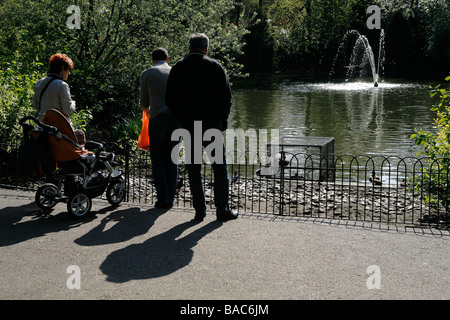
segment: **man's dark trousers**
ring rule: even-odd
[[[203,214],[206,210],[205,197],[202,178],[202,163],[194,163],[194,147],[193,145],[196,140],[194,136],[194,131],[191,125],[183,125],[183,127],[187,129],[191,137],[191,147],[190,145],[191,154],[190,161],[186,160],[186,167],[188,174],[189,182],[193,199],[193,206],[197,214]],[[222,140],[222,144],[223,159],[218,163],[211,161],[211,166],[213,170],[214,178],[214,203],[217,211],[229,210],[229,178],[226,160],[225,147]],[[203,148],[212,142],[209,141],[202,141]],[[214,153],[210,155],[214,158],[215,154]]]
[[[177,122],[170,114],[163,114],[149,120],[150,154],[152,165],[152,169],[153,179],[157,193],[157,198],[160,202],[172,204],[174,200],[176,189],[178,173],[178,164],[172,161],[171,157],[172,149],[178,145],[178,141],[171,141],[171,135],[174,130],[179,127]]]

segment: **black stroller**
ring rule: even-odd
[[[65,116],[57,110],[53,109],[46,112],[43,123],[31,115],[22,119],[18,123],[23,127],[25,138],[25,144],[32,145],[40,154],[49,156],[40,157],[39,166],[40,174],[46,176],[46,182],[38,188],[35,197],[36,204],[45,211],[50,209],[60,202],[66,202],[68,212],[78,218],[84,217],[90,213],[92,206],[92,198],[100,196],[106,191],[106,199],[111,205],[116,206],[122,202],[125,196],[125,179],[113,152],[101,143],[89,141],[83,146],[79,145],[73,129]],[[95,153],[84,149],[95,150]]]

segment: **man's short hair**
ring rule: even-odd
[[[167,49],[163,48],[156,48],[152,53],[152,59],[155,61],[166,61],[169,57],[169,55]]]
[[[189,49],[192,51],[203,51],[207,49],[209,45],[209,38],[203,33],[195,33],[190,36],[189,43]]]

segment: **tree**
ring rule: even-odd
[[[188,53],[188,35],[197,31],[206,33],[211,38],[210,55],[221,61],[231,77],[242,76],[242,66],[237,60],[242,53],[243,39],[248,32],[245,25],[238,23],[244,13],[237,15],[234,0],[187,0],[183,1],[169,0],[76,0],[70,1],[28,0],[19,1],[5,0],[0,3],[0,62],[10,61],[17,52],[21,65],[20,74],[37,72],[42,75],[47,71],[45,65],[51,55],[57,52],[67,53],[76,64],[69,81],[78,111],[89,107],[93,114],[93,126],[105,128],[107,133],[110,127],[125,117],[132,117],[138,110],[138,86],[140,73],[151,65],[151,53],[155,47],[164,46],[169,50],[172,63]],[[81,24],[79,28],[68,29],[66,22],[72,13],[66,10],[71,4],[79,8]],[[37,60],[41,65],[33,64]]]
[[[273,0],[271,4],[267,6],[267,15],[270,22],[270,28],[273,36],[276,42],[276,51],[278,63],[282,69],[311,67],[309,68],[316,68],[329,69],[340,41],[345,33],[351,26],[353,21],[358,15],[355,11],[359,1],[353,0],[348,1],[328,0],[319,1],[307,0]]]
[[[450,71],[445,66],[450,66],[450,27],[447,22],[450,18],[450,0],[429,1],[425,0],[400,0],[396,1],[384,0],[376,0],[375,3],[381,8],[383,25],[386,31],[386,72],[391,76],[403,76],[422,80],[426,77],[434,79],[442,79]]]

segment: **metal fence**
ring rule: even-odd
[[[327,155],[300,153],[293,154],[282,151],[279,157],[273,157],[277,162],[277,170],[269,174],[264,173],[267,163],[260,163],[258,155],[242,154],[240,161],[229,159],[228,164],[230,179],[230,203],[233,209],[243,212],[259,213],[281,216],[295,216],[330,219],[340,219],[394,224],[425,225],[442,228],[450,227],[449,180],[449,159],[439,159],[370,155]],[[149,152],[128,146],[118,157],[122,162],[125,170],[127,189],[126,202],[152,204],[156,201],[156,191],[154,187]],[[17,169],[16,153],[12,151],[8,162],[3,163],[0,172],[0,187],[34,190],[43,182],[38,179],[20,176]],[[184,163],[180,163],[179,184],[174,206],[181,208],[192,208],[192,199]],[[208,207],[214,210],[213,176],[211,166],[205,162],[203,169],[205,195]]]

